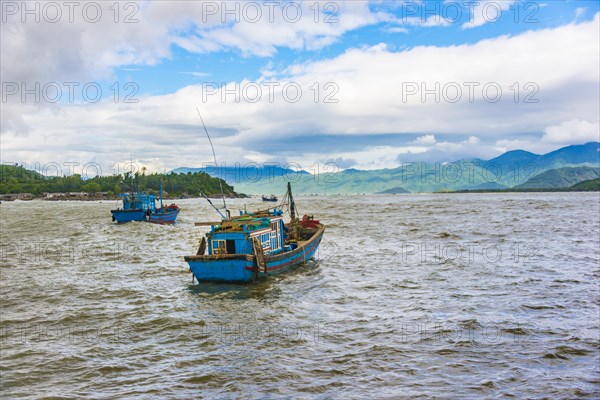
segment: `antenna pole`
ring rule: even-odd
[[[291,184],[292,183],[288,182],[287,187],[287,194],[289,197],[290,209],[291,219],[294,220],[296,216],[296,209],[294,200],[292,194]]]
[[[210,144],[212,151],[215,164],[216,168],[218,168],[218,166],[215,152],[213,144],[206,127],[198,107],[196,107],[197,112],[201,120],[204,129]],[[222,196],[223,204],[226,214],[229,214],[227,210],[224,193],[223,191],[221,179],[219,177],[219,183]]]
[[[160,198],[161,212],[164,212],[163,207],[163,181],[161,177],[160,192]]]

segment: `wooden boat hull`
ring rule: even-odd
[[[226,282],[249,283],[265,277],[282,273],[304,264],[309,260],[313,258],[318,249],[324,230],[324,226],[320,225],[318,230],[307,240],[299,243],[296,249],[271,255],[264,255],[266,269],[258,265],[255,254],[228,254],[184,256],[185,260],[188,264],[192,273],[199,282]]]
[[[124,223],[134,221],[145,221],[146,217],[146,211],[144,210],[134,209],[136,210],[111,210],[113,221],[116,221],[118,223]]]
[[[161,213],[159,212],[155,213],[151,213],[148,217],[148,222],[158,224],[174,224],[178,215],[180,210],[178,209],[174,211],[169,211]]]

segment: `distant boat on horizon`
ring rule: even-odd
[[[274,195],[273,194],[269,197],[265,197],[267,196],[262,195],[262,201],[269,202],[277,202],[278,200],[278,198]]]

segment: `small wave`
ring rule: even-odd
[[[503,332],[515,335],[530,335],[531,332],[523,328],[519,327],[517,328],[508,328],[502,329],[502,333]]]
[[[559,346],[554,349],[554,352],[550,352],[545,354],[542,358],[551,359],[560,359],[567,360],[571,358],[568,356],[583,356],[588,355],[594,353],[594,352],[587,350],[565,346]]]
[[[441,349],[436,351],[435,350],[435,354],[443,355],[447,355],[456,354],[457,352],[457,351],[450,349]]]
[[[442,232],[437,235],[438,238],[445,238],[460,239],[461,237],[455,234],[447,233],[449,232]]]
[[[217,375],[212,374],[208,374],[206,375],[200,375],[189,377],[185,379],[184,380],[185,383],[197,384],[208,383],[219,381],[221,380],[219,376]]]
[[[479,385],[485,388],[497,388],[497,385],[494,383],[495,382],[490,380],[482,383]]]
[[[535,305],[523,305],[524,308],[535,310],[542,310],[549,309],[553,309],[556,307],[551,306]]]

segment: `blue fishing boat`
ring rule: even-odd
[[[160,208],[156,209],[147,216],[147,221],[151,223],[162,224],[174,224],[179,213],[180,209],[176,204],[171,204],[168,206],[163,206],[163,184],[161,179],[160,192]]]
[[[149,215],[156,210],[155,203],[156,200],[154,195],[143,192],[138,192],[136,193],[132,193],[118,194],[122,199],[123,207],[111,210],[112,216],[112,220],[120,223],[124,223],[134,221],[145,221],[148,215]]]
[[[197,226],[211,226],[210,231],[201,240],[197,254],[184,257],[194,277],[200,282],[208,281],[249,283],[268,276],[282,273],[300,265],[303,265],[315,255],[321,241],[325,228],[318,220],[306,215],[300,219],[296,217],[296,210],[291,190],[291,186],[288,182],[288,190],[284,200],[279,206],[265,210],[252,213],[241,211],[238,217],[225,217],[219,222],[206,222],[196,223]],[[291,218],[288,223],[284,223],[283,208],[286,204]]]
[[[155,211],[148,215],[147,222],[159,224],[174,224],[179,213],[180,209],[176,204],[172,204],[168,206],[162,206]]]
[[[174,224],[181,209],[175,203],[164,207],[163,200],[163,190],[161,181],[160,192],[160,207],[156,208],[156,196],[143,192],[118,195],[123,198],[123,209],[111,210],[112,216],[112,220],[120,223],[124,223],[134,221],[144,221],[157,224]]]

